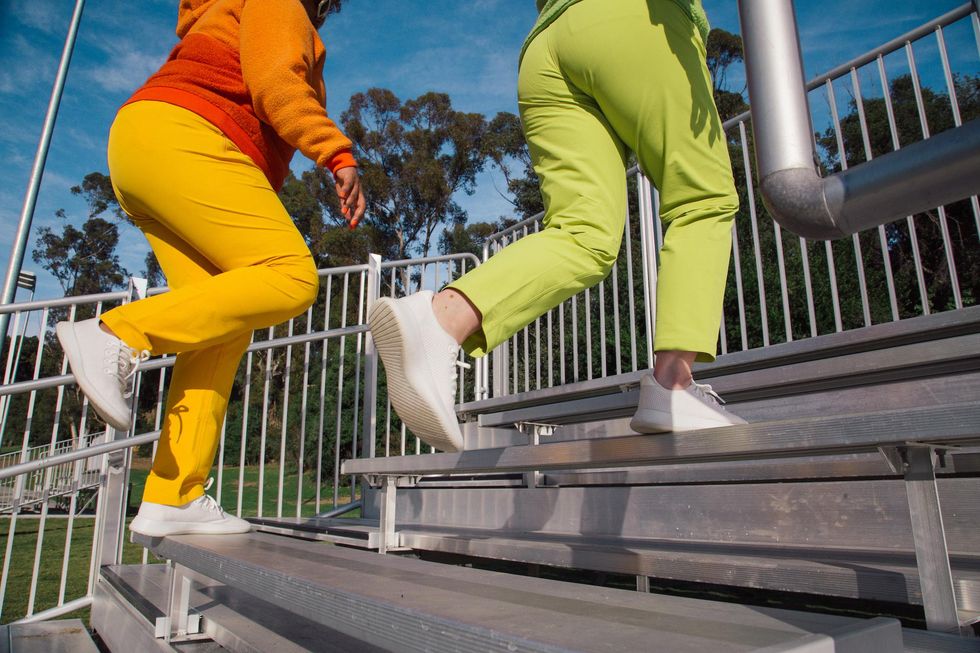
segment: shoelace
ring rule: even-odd
[[[466,369],[470,369],[471,365],[463,361],[458,359],[459,350],[459,346],[450,346],[448,349],[450,361],[449,360],[450,384],[450,400],[454,405],[457,388],[458,368]]]
[[[698,384],[692,380],[692,385],[694,386],[694,390],[697,395],[705,400],[712,401],[720,405],[724,405],[726,403],[722,397],[718,393],[714,391],[711,385],[707,384]]]
[[[200,504],[202,508],[223,518],[226,514],[225,512],[218,502],[210,495],[204,494],[202,497]]]
[[[207,494],[203,494],[201,502],[201,507],[210,512],[213,512],[222,517],[227,515],[215,498]],[[204,486],[205,493],[211,488],[214,482],[214,477],[209,477]]]
[[[112,338],[105,347],[104,357],[105,373],[115,375],[124,398],[130,398],[134,390],[133,380],[142,362],[151,358],[148,350],[137,351],[128,347],[120,339]]]

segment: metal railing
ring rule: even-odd
[[[943,34],[943,26],[974,11],[976,4],[968,4],[882,47],[882,55],[906,45],[911,58],[911,43],[935,28],[950,91],[956,125],[948,131],[912,145],[903,154],[887,153],[872,159],[869,146],[864,166],[821,175],[815,163],[796,21],[791,0],[739,0],[739,12],[745,45],[746,72],[750,94],[757,111],[768,118],[757,123],[755,129],[761,193],[774,219],[803,237],[834,238],[845,236],[919,212],[976,195],[980,189],[980,121],[960,122]],[[859,89],[855,88],[857,107],[864,122]],[[918,78],[913,61],[909,61],[918,92]],[[847,66],[852,70],[861,65],[860,59]],[[834,71],[826,76],[829,83],[835,76]],[[923,132],[927,132],[923,112]]]
[[[374,256],[368,264],[321,270],[319,299],[303,314],[283,324],[254,333],[234,387],[214,466],[215,496],[229,511],[244,517],[304,517],[339,513],[359,505],[356,479],[340,476],[341,459],[374,455],[375,451],[422,451],[419,441],[407,433],[378,387],[385,388],[364,324],[372,296],[401,296],[422,289],[436,289],[480,262],[471,254],[385,262]],[[38,332],[19,339],[19,374],[0,389],[8,415],[2,446],[12,450],[0,456],[0,519],[6,519],[4,568],[0,577],[0,620],[52,618],[88,605],[100,565],[148,560],[146,551],[124,543],[126,525],[139,500],[138,487],[147,470],[133,470],[133,459],[147,461],[156,450],[173,355],[146,362],[135,379],[133,437],[105,428],[76,389],[52,329],[55,319],[83,319],[130,299],[131,292],[122,292],[7,305],[0,309],[20,322],[37,313]],[[480,380],[464,374],[460,380],[460,398],[472,399]],[[46,585],[59,588],[56,593],[38,591]]]
[[[721,355],[969,306],[977,302],[980,253],[980,208],[976,196],[833,241],[811,241],[785,231],[771,217],[759,195],[749,111],[724,122],[741,203],[733,231],[733,249],[717,350]],[[936,126],[929,123],[938,113],[953,128],[963,124],[963,109],[956,85],[964,77],[951,63],[958,60],[969,74],[980,60],[980,20],[972,4],[966,4],[813,79],[807,85],[812,112],[828,115],[819,142],[821,165],[828,173],[853,169],[884,154],[935,137]],[[664,228],[658,217],[658,192],[636,166],[626,172],[631,181],[623,243],[617,263],[604,282],[569,299],[523,329],[491,355],[492,394],[496,397],[647,368],[652,364],[655,317],[656,266]],[[541,229],[542,213],[491,236],[483,248],[485,260],[512,242]],[[934,69],[924,74],[916,49],[928,49],[935,38]],[[972,31],[974,39],[958,38],[960,50],[952,51],[946,35],[948,30]],[[847,115],[842,117],[838,99],[850,94]],[[932,90],[922,82],[925,76],[939,81]],[[888,68],[903,69],[903,74],[889,76]],[[872,110],[881,120],[868,120]]]

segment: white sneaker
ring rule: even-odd
[[[182,506],[174,506],[145,502],[141,504],[138,513],[129,526],[131,531],[150,537],[162,537],[181,534],[237,534],[249,532],[251,528],[250,522],[226,513],[212,496],[206,494]]]
[[[679,390],[668,390],[655,380],[651,373],[642,377],[638,408],[629,425],[633,430],[642,433],[678,432],[727,426],[747,423],[745,420],[729,412],[722,406],[724,402],[718,394],[713,391],[710,385],[698,384],[692,381],[687,388]]]
[[[401,299],[384,298],[377,301],[368,318],[375,345],[386,369],[388,393],[395,409],[407,428],[424,441],[437,449],[450,452],[462,450],[464,445],[455,410],[457,366],[466,366],[458,361],[459,345],[439,324],[432,309],[433,292],[423,291]]]
[[[79,386],[88,398],[97,413],[116,430],[125,431],[130,428],[132,414],[129,399],[132,394],[131,383],[141,362],[149,357],[148,351],[138,352],[116,337],[102,331],[99,325],[99,317],[77,322],[59,322],[56,326],[56,334],[68,359],[71,370]]]

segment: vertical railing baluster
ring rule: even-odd
[[[305,442],[307,431],[307,411],[310,365],[311,342],[306,342],[304,346],[304,357],[303,378],[301,396],[301,403],[299,436],[299,447],[297,477],[296,519],[301,517],[303,503],[303,485],[305,469]],[[306,335],[312,334],[313,316],[313,305],[308,308],[306,315]]]
[[[963,305],[949,231],[945,207],[939,206],[937,210],[942,238],[944,245],[947,264],[950,277],[950,282],[955,304],[955,308],[960,309]],[[913,50],[910,43],[906,43],[906,52],[913,85],[923,138],[927,139],[931,137],[921,87]]]
[[[929,305],[920,250],[913,216],[909,215],[906,219],[906,223],[909,233],[909,240],[912,251],[914,266],[923,314],[929,314]],[[897,151],[901,148],[891,93],[883,57],[879,55],[877,59],[879,74],[892,142],[893,149]],[[892,304],[892,312],[895,320],[901,319],[897,303],[897,296],[891,296],[890,300]]]
[[[257,512],[257,517],[262,517],[264,513],[264,497],[266,450],[268,427],[268,419],[270,410],[269,401],[271,386],[271,373],[273,365],[273,351],[270,347],[266,352],[265,362],[266,366],[264,377],[262,404],[262,410],[260,430],[259,460],[258,479]],[[269,327],[267,331],[266,340],[274,339],[274,327]]]
[[[956,87],[950,65],[949,58],[942,27],[936,27],[936,35],[949,98],[954,121],[954,126],[958,127],[962,126],[962,119],[957,94]],[[971,206],[973,213],[978,237],[980,237],[980,204],[976,195],[970,197]]]
[[[288,422],[289,394],[291,375],[291,361],[292,345],[286,346],[284,378],[283,399],[281,418],[279,465],[276,517],[281,519],[283,515],[283,507],[285,476],[285,463],[288,433]],[[287,337],[292,337],[294,330],[294,319],[289,319],[287,330]]]

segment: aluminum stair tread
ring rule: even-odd
[[[913,603],[921,603],[915,554],[911,551],[854,550],[835,547],[766,545],[750,543],[699,542],[492,531],[485,529],[406,526],[398,529],[402,545],[415,549],[562,567],[579,567],[609,572],[744,587],[815,593]],[[951,567],[961,604],[980,605],[980,555],[954,554],[951,558]]]
[[[378,520],[339,518],[299,518],[291,517],[273,518],[269,517],[257,518],[253,517],[248,519],[258,531],[306,539],[323,541],[348,546],[369,549],[378,549]]]
[[[279,606],[218,582],[213,582],[206,587],[196,586],[190,597],[190,610],[203,616],[205,632],[224,648],[233,651],[296,653],[315,650],[325,653],[346,653],[354,650],[372,653],[380,650],[284,610]],[[169,582],[169,568],[165,564],[119,565],[103,567],[100,578],[110,585],[143,615],[151,629],[156,619],[164,616],[167,609]]]
[[[704,462],[866,452],[889,446],[899,446],[913,441],[952,445],[980,443],[980,402],[825,417],[775,421],[652,436],[636,435],[549,443],[532,446],[523,445],[458,452],[348,460],[341,465],[343,474],[410,475],[626,467],[687,462]]]
[[[300,518],[292,517],[251,517],[247,520],[254,524],[289,525],[327,532],[332,531],[354,534],[360,534],[365,536],[377,529],[378,521],[374,519],[325,518],[311,517]]]
[[[359,639],[401,651],[421,650],[604,651],[644,650],[654,638],[670,651],[749,651],[772,645],[788,651],[815,633],[850,632],[852,641],[863,647],[892,638],[899,625],[891,620],[860,620],[683,598],[652,595],[502,574],[371,553],[259,533],[236,536],[181,536],[159,539],[135,538],[155,552],[216,580],[273,600],[277,605],[323,624],[331,624]]]
[[[0,653],[99,653],[99,649],[89,634],[83,622],[78,619],[70,619],[20,624],[14,623],[0,627]]]
[[[976,343],[976,334],[980,332],[980,307],[968,307],[958,311],[924,316],[811,338],[772,345],[764,349],[749,350],[722,355],[709,366],[695,365],[698,380],[708,380],[724,393],[749,391],[753,388],[738,381],[739,375],[746,377],[755,371],[764,370],[769,377],[775,368],[786,367],[789,375],[795,382],[805,382],[809,377],[799,365],[818,361],[876,352],[947,339],[959,342],[976,356],[980,351]],[[569,401],[622,392],[623,387],[636,386],[647,369],[605,377],[568,383],[557,387],[545,388],[463,403],[456,407],[460,415],[480,415],[518,410],[538,405]],[[809,370],[821,377],[831,374],[832,370],[825,364]],[[907,368],[910,362],[897,356],[892,358],[891,364]],[[777,386],[788,382],[788,377],[777,380],[770,378],[768,385]],[[933,359],[940,353],[934,345],[927,350]],[[752,383],[757,386],[760,378],[753,374]],[[956,351],[951,356],[961,356],[963,351]]]

